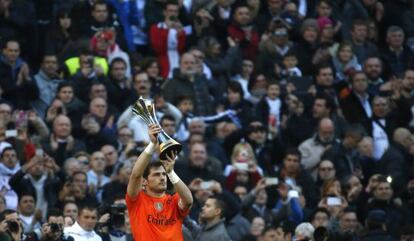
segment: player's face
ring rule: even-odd
[[[160,167],[156,167],[152,168],[151,167],[150,174],[148,175],[146,188],[150,189],[152,191],[157,193],[166,191],[167,187],[167,178],[165,169],[161,166]]]

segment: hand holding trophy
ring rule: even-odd
[[[132,111],[144,121],[147,125],[154,124],[160,125],[157,119],[156,114],[154,103],[153,101],[140,97],[135,103],[132,107]],[[173,151],[176,155],[182,150],[182,145],[172,138],[166,134],[163,129],[157,136],[158,142],[160,146],[160,160],[168,160],[167,156]]]

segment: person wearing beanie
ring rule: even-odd
[[[365,225],[367,229],[368,232],[362,237],[361,241],[375,241],[379,240],[384,241],[391,241],[395,240],[389,235],[388,236],[386,224],[388,220],[387,220],[386,212],[380,209],[374,209],[369,212],[366,219],[365,220]]]
[[[316,19],[305,19],[300,28],[300,31],[302,39],[296,46],[294,49],[299,62],[298,68],[301,69],[304,76],[313,74],[314,64],[313,66],[312,60],[318,48],[318,40],[319,30],[318,23]]]

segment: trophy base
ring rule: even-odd
[[[178,156],[178,154],[182,149],[182,145],[173,139],[170,139],[166,141],[161,143],[160,146],[160,156],[159,154],[160,160],[167,160],[167,155],[171,153],[171,151],[175,152]]]

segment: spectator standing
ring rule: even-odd
[[[153,25],[150,29],[149,36],[150,34],[150,43],[152,48],[156,54],[160,65],[161,71],[161,75],[163,78],[172,77],[173,75],[173,71],[179,64],[180,54],[184,52],[184,49],[186,41],[186,35],[183,29],[182,23],[178,20],[179,10],[179,6],[178,2],[172,1],[168,1],[165,5],[163,12],[164,17],[164,21]]]

